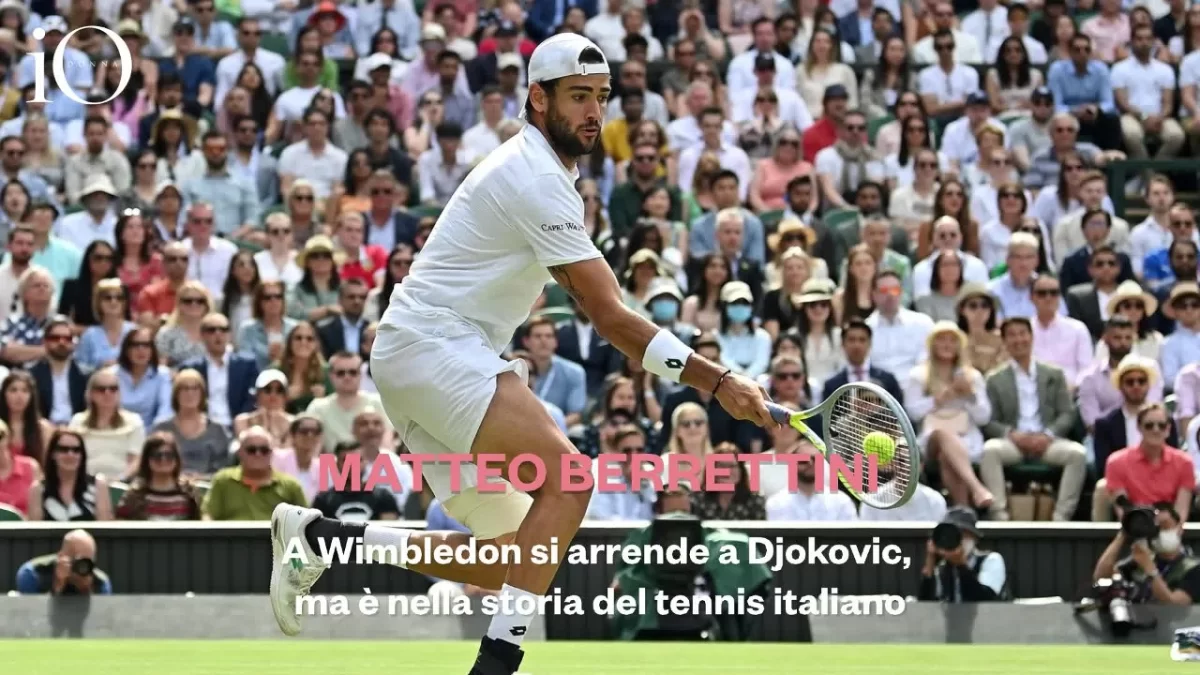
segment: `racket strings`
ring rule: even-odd
[[[856,467],[856,458],[862,467],[861,492],[860,485],[847,486],[868,504],[881,507],[893,506],[904,498],[914,477],[912,451],[907,440],[906,428],[894,410],[869,390],[846,390],[833,404],[829,419],[829,449],[843,460],[852,472]],[[877,457],[877,485],[871,490],[869,456],[865,450],[866,436],[877,432],[883,433],[897,444],[890,462],[883,463],[884,457]]]

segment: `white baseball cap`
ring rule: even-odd
[[[600,63],[580,63],[580,55],[586,49],[594,49],[602,54],[596,44],[585,37],[572,33],[564,33],[552,37],[538,45],[534,51],[530,60],[528,70],[528,83],[543,82],[576,75],[610,74],[609,65],[606,58]]]
[[[539,44],[535,49],[528,64],[527,77],[529,84],[544,82],[576,75],[585,75],[610,74],[609,64],[596,44],[587,38],[573,33],[564,33],[554,36]],[[580,63],[580,57],[583,51],[588,48],[597,50],[603,59],[601,63]],[[518,118],[525,119],[526,113],[523,107]]]

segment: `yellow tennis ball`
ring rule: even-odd
[[[893,459],[896,447],[896,441],[883,432],[875,431],[866,435],[863,441],[863,451],[869,455],[875,455],[879,464],[884,465],[890,463]]]

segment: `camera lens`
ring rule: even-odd
[[[91,559],[81,558],[73,561],[71,568],[71,572],[79,576],[89,576],[93,573],[95,565]]]

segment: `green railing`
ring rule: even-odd
[[[1128,181],[1142,171],[1150,170],[1168,175],[1179,173],[1197,173],[1200,169],[1200,161],[1195,158],[1163,159],[1128,159],[1110,162],[1103,168],[1108,178],[1108,194],[1113,203],[1115,215],[1124,219],[1128,198],[1125,192],[1125,186]]]

